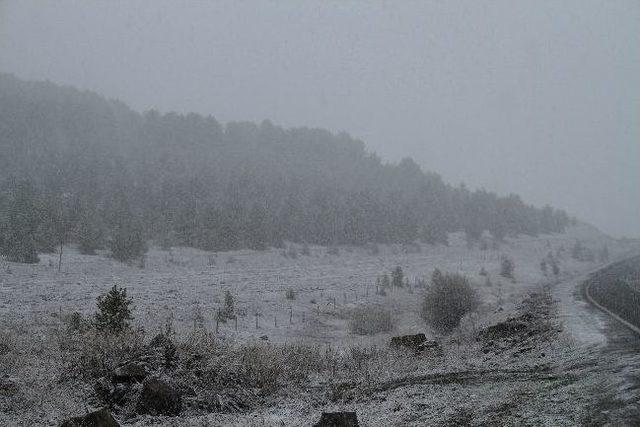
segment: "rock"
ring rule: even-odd
[[[357,427],[359,426],[356,413],[354,412],[337,412],[329,413],[323,412],[319,421],[319,422],[314,425],[314,427]]]
[[[96,395],[102,403],[121,405],[125,404],[132,396],[136,394],[136,390],[139,390],[140,384],[136,382],[132,383],[128,382],[120,382],[116,383],[112,382],[103,376],[95,382],[93,388]]]
[[[0,355],[4,355],[9,353],[11,350],[11,348],[8,343],[3,342],[1,343],[0,344]]]
[[[114,391],[114,387],[112,383],[106,377],[101,377],[95,382],[93,387],[94,391],[99,399],[107,403],[111,402],[113,393]]]
[[[0,396],[10,397],[14,395],[18,392],[18,387],[16,379],[8,376],[4,376],[0,378]]]
[[[479,332],[479,339],[490,341],[509,338],[516,336],[528,330],[528,323],[518,318],[509,318],[507,320],[488,327]]]
[[[89,414],[72,418],[63,422],[59,427],[120,427],[119,423],[115,420],[109,411],[105,408],[89,413]]]
[[[113,374],[113,383],[126,383],[141,382],[148,376],[148,372],[146,368],[143,364],[136,362],[129,362],[117,368],[116,368]]]
[[[155,377],[150,377],[144,381],[142,390],[138,399],[136,406],[136,412],[139,414],[162,415],[178,415],[182,408],[182,397],[179,391],[162,379]]]
[[[402,347],[409,348],[414,350],[418,350],[426,341],[426,337],[424,333],[419,333],[421,334],[410,335],[396,336],[391,338],[391,347]]]
[[[396,336],[391,338],[391,346],[398,348],[404,348],[412,350],[416,353],[419,353],[426,350],[430,350],[438,352],[442,351],[441,350],[440,345],[435,341],[427,341],[424,333],[418,333],[420,334],[410,335]]]

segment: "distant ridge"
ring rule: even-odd
[[[97,94],[44,82],[27,82],[7,74],[0,74],[0,213],[0,244],[8,245],[9,239],[32,240],[39,250],[51,250],[56,240],[51,231],[63,222],[71,240],[79,240],[87,230],[93,230],[104,243],[124,222],[138,222],[145,237],[167,244],[192,246],[212,250],[280,246],[284,240],[320,244],[408,243],[418,239],[431,243],[446,243],[447,233],[464,229],[470,240],[478,240],[486,229],[499,241],[508,235],[561,232],[572,221],[565,212],[548,207],[538,208],[525,204],[516,194],[502,198],[484,190],[474,191],[448,185],[435,173],[425,172],[409,157],[396,164],[385,163],[365,149],[364,143],[343,133],[333,134],[325,130],[304,128],[284,129],[266,121],[261,123],[233,122],[223,125],[211,116],[155,112],[137,113],[119,101],[110,101]],[[36,213],[20,236],[9,236],[9,229],[16,228],[11,215],[19,201]]]

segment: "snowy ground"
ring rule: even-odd
[[[338,255],[330,255],[325,247],[311,247],[311,255],[293,258],[284,256],[281,250],[212,253],[186,248],[150,251],[144,268],[121,264],[103,255],[81,256],[69,247],[64,254],[62,272],[58,272],[56,255],[42,255],[40,264],[33,266],[5,263],[0,270],[0,324],[4,338],[19,343],[26,336],[46,346],[48,332],[60,327],[60,316],[77,311],[89,316],[95,309],[95,299],[116,283],[127,288],[135,304],[136,324],[145,328],[151,337],[170,316],[179,334],[190,330],[200,318],[211,332],[215,330],[214,314],[221,306],[226,289],[233,293],[240,315],[237,326],[232,322],[220,325],[218,334],[241,342],[267,335],[270,342],[303,342],[343,348],[355,345],[386,345],[391,335],[428,331],[419,315],[421,289],[398,289],[385,296],[375,295],[375,277],[400,265],[412,283],[416,277],[429,277],[434,268],[468,275],[476,285],[483,302],[478,314],[464,323],[462,331],[447,344],[444,360],[436,366],[416,368],[416,374],[437,373],[444,375],[433,380],[413,379],[403,385],[342,401],[319,400],[313,393],[298,395],[241,416],[217,414],[169,419],[140,418],[131,422],[138,425],[309,425],[323,411],[334,409],[356,410],[363,425],[421,425],[430,424],[509,425],[574,425],[603,415],[589,411],[612,404],[620,412],[620,390],[628,386],[620,372],[626,369],[624,378],[635,373],[637,355],[607,350],[606,331],[609,326],[603,317],[577,301],[574,292],[578,280],[599,265],[571,260],[570,249],[577,238],[596,250],[606,243],[613,259],[625,255],[630,247],[607,238],[587,226],[576,227],[561,235],[511,239],[494,249],[469,248],[461,235],[452,235],[449,247],[423,245],[418,249],[379,245],[379,254],[370,255],[370,249],[341,247]],[[563,332],[548,342],[538,343],[521,358],[510,352],[485,354],[473,338],[477,330],[510,317],[529,293],[555,281],[541,273],[540,260],[550,251],[557,253],[562,246],[560,257],[561,278],[551,291],[557,301],[557,320]],[[371,303],[382,305],[392,310],[396,325],[393,332],[364,337],[351,335],[346,324],[350,308]],[[53,378],[39,362],[45,355],[32,352],[19,361],[11,351],[1,360],[0,374],[18,379],[25,391],[31,387],[45,389]],[[21,415],[19,402],[8,406],[5,424],[53,424],[78,410],[77,405],[63,403],[65,399],[45,396],[41,404],[50,414]],[[515,282],[499,277],[500,261],[506,255],[515,261]],[[483,267],[489,274],[491,286],[478,274]],[[297,292],[294,301],[285,298],[287,288]],[[458,378],[461,372],[472,372],[471,376]],[[69,392],[82,395],[82,389]]]
[[[546,279],[540,270],[539,261],[550,251],[566,248],[561,260],[562,277],[569,278],[594,266],[572,260],[568,253],[577,236],[597,249],[602,244],[602,237],[582,228],[576,228],[566,235],[511,239],[497,249],[469,249],[460,235],[452,235],[449,247],[422,245],[420,252],[408,253],[401,245],[379,246],[379,255],[371,255],[363,248],[340,248],[340,255],[330,255],[325,247],[311,247],[311,256],[299,255],[294,259],[283,256],[280,250],[213,253],[187,248],[173,248],[170,252],[153,249],[149,252],[143,269],[114,261],[105,255],[84,256],[69,248],[65,251],[61,273],[57,272],[57,255],[42,255],[40,264],[33,266],[8,263],[0,271],[0,320],[7,321],[44,322],[55,314],[77,311],[89,315],[95,310],[96,297],[105,292],[114,284],[126,287],[135,304],[134,314],[138,324],[152,331],[171,315],[178,330],[189,328],[199,313],[213,330],[215,313],[222,305],[226,289],[234,295],[237,309],[247,315],[239,318],[237,333],[233,324],[220,325],[219,333],[245,338],[267,334],[272,341],[310,340],[328,343],[354,340],[347,332],[341,314],[353,306],[370,302],[384,304],[394,308],[397,326],[394,334],[424,331],[424,325],[418,315],[419,289],[393,291],[386,297],[375,295],[375,281],[377,276],[400,265],[413,284],[415,277],[429,277],[434,269],[466,274],[475,281],[487,307],[494,306],[499,298],[507,305],[519,301],[524,293]],[[503,254],[515,260],[515,284],[499,276],[500,261]],[[494,286],[484,287],[485,278],[478,274],[484,267]],[[296,292],[296,300],[286,300],[285,293],[288,288]],[[259,313],[259,329],[255,328],[255,312]],[[614,256],[617,248],[609,241]]]

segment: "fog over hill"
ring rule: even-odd
[[[156,0],[133,2],[0,1],[0,70],[30,80],[51,80],[121,99],[138,111],[151,109],[215,115],[222,122],[248,120],[259,124],[265,118],[286,127],[311,126],[354,135],[383,158],[396,161],[408,155],[423,168],[439,172],[447,182],[495,191],[502,196],[514,192],[537,206],[548,204],[566,210],[614,236],[640,236],[640,172],[640,129],[637,118],[640,107],[639,2],[630,0],[606,2],[576,0],[532,2],[389,2],[328,4],[323,2],[209,2],[188,5]]]
[[[0,78],[0,154],[3,185],[0,202],[4,208],[0,221],[4,250],[12,259],[29,259],[38,251],[52,251],[62,238],[98,248],[122,233],[171,245],[181,245],[220,250],[247,247],[257,249],[282,245],[283,240],[327,245],[398,242],[409,243],[417,239],[432,243],[447,243],[447,233],[464,229],[470,240],[478,240],[486,229],[499,241],[509,235],[561,232],[570,221],[566,213],[547,207],[540,209],[524,204],[517,195],[502,198],[488,192],[449,186],[435,173],[424,173],[409,157],[397,164],[385,163],[365,149],[364,144],[346,134],[335,135],[320,129],[282,129],[267,121],[261,123],[233,122],[223,125],[210,116],[134,112],[122,103],[109,101],[97,95],[48,83],[26,82],[4,74]]]

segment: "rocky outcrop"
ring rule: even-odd
[[[355,412],[333,412],[331,413],[323,412],[318,423],[316,423],[314,427],[358,427],[358,421],[357,416]]]
[[[145,365],[141,363],[137,362],[128,362],[115,369],[113,373],[113,383],[125,383],[142,382],[149,374],[147,369]]]
[[[59,427],[120,427],[119,423],[115,420],[111,414],[107,409],[104,408],[84,415],[72,418],[63,422]]]
[[[434,353],[438,353],[442,350],[437,341],[427,341],[426,337],[424,333],[418,333],[420,334],[397,336],[391,338],[391,346],[397,348],[402,348],[411,350],[417,354],[425,351],[426,350],[433,351]]]
[[[150,377],[144,381],[142,390],[138,399],[136,406],[136,411],[138,414],[161,415],[165,415],[174,416],[179,414],[182,409],[182,395],[177,389],[166,381],[157,377]]]
[[[17,384],[17,380],[14,378],[8,376],[0,377],[0,396],[10,397],[14,395],[18,392],[19,388]]]

